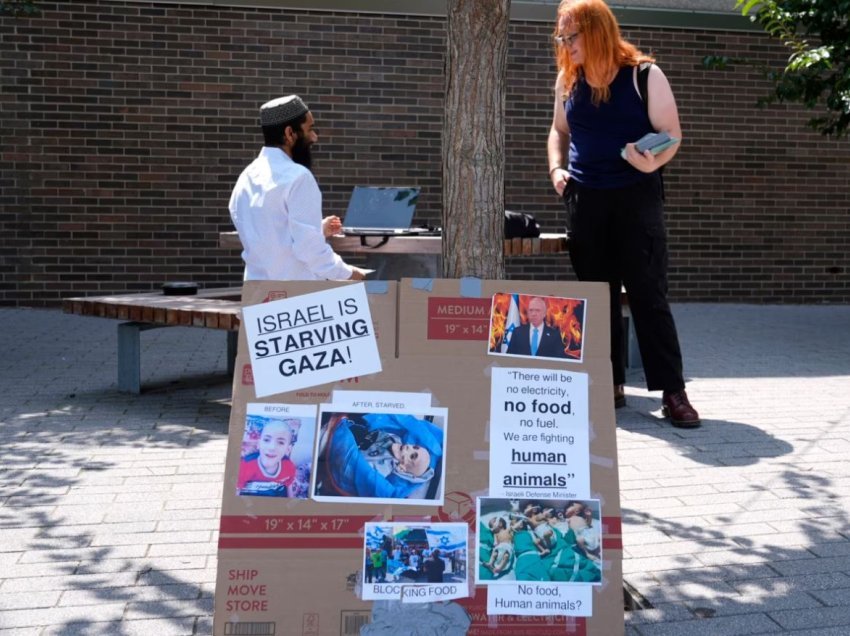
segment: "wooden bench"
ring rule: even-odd
[[[117,380],[119,390],[138,394],[141,390],[141,332],[149,329],[174,326],[197,327],[227,330],[227,371],[232,374],[236,356],[238,332],[240,324],[241,291],[241,287],[204,289],[192,296],[175,296],[158,293],[144,293],[70,298],[63,300],[63,312],[128,321],[118,324],[118,363]]]

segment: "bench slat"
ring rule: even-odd
[[[238,330],[241,299],[241,287],[201,289],[196,296],[168,296],[158,293],[121,294],[109,296],[81,297],[65,299],[63,303],[63,311],[67,313],[125,320],[163,326],[188,326],[232,330]]]

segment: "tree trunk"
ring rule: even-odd
[[[451,278],[466,276],[493,279],[504,279],[503,237],[504,233],[504,143],[505,83],[510,0],[447,0],[446,96],[442,149],[443,187],[442,246],[444,276]]]

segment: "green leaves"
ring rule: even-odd
[[[810,109],[827,111],[810,119],[809,125],[824,134],[839,137],[850,135],[850,0],[736,0],[736,8],[762,27],[767,34],[782,41],[791,50],[786,67],[780,72],[767,69],[764,65],[750,60],[713,56],[703,58],[703,66],[717,70],[728,70],[735,64],[742,64],[758,68],[774,85],[773,94],[758,101],[762,103],[783,102],[798,102]]]
[[[27,16],[31,16],[40,12],[33,0],[0,0],[0,15],[10,15],[18,17]]]

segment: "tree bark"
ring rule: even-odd
[[[503,239],[504,235],[504,145],[505,84],[510,0],[447,0],[446,97],[442,148],[443,194],[442,236],[443,275],[450,278],[469,276],[491,279],[504,279]]]

